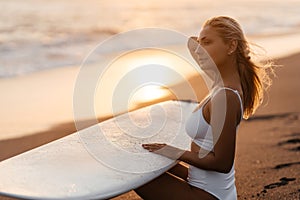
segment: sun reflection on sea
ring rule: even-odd
[[[187,77],[195,73],[195,69],[191,67],[190,63],[173,53],[160,49],[148,48],[150,49],[141,49],[129,52],[118,57],[108,66],[104,74],[98,79],[98,86],[95,92],[95,111],[96,115],[100,115],[105,111],[111,114],[122,113],[148,105],[170,99],[174,99],[174,96],[169,86],[187,81]],[[159,71],[149,70],[156,67]],[[149,82],[145,84],[145,80],[149,80]],[[174,73],[179,74],[174,77]],[[150,80],[156,80],[153,82]]]
[[[165,88],[157,85],[153,85],[152,84],[141,87],[137,90],[130,99],[129,103],[130,105],[137,104],[145,103],[149,103],[157,101],[161,101],[163,99],[167,98],[168,95],[170,95],[170,91]]]

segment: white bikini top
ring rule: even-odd
[[[210,124],[208,124],[203,115],[203,108],[210,99],[217,94],[220,90],[225,89],[232,91],[239,97],[241,108],[242,113],[241,114],[241,118],[242,120],[243,112],[243,106],[241,97],[238,91],[227,87],[221,87],[223,88],[218,88],[212,91],[212,92],[207,98],[206,97],[202,103],[201,101],[201,107],[192,113],[189,117],[185,125],[185,128],[187,133],[198,146],[204,149],[209,151],[213,151],[213,139],[212,128]]]

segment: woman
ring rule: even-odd
[[[212,199],[233,200],[237,198],[234,173],[234,164],[236,137],[237,129],[242,118],[247,118],[254,113],[261,102],[264,89],[269,82],[269,77],[265,74],[267,65],[255,64],[250,57],[250,49],[239,24],[233,18],[222,16],[207,20],[204,24],[198,38],[192,37],[189,41],[189,48],[195,60],[210,77],[214,79],[214,87],[212,91],[208,96],[191,115],[186,124],[186,133],[192,137],[191,150],[186,151],[164,144],[143,144],[143,147],[151,152],[181,161],[188,164],[188,168],[179,164],[167,172],[150,182],[135,190],[143,199]],[[210,66],[208,57],[203,57],[204,49],[208,54],[215,64],[216,69]],[[217,118],[218,113],[223,113],[223,116]],[[223,119],[220,126],[220,119]],[[198,45],[193,45],[196,41]],[[219,132],[217,127],[221,127]],[[180,154],[180,158],[175,156]]]

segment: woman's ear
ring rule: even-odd
[[[230,42],[229,40],[228,53],[227,51],[228,55],[230,55],[236,51],[238,42],[236,41],[238,40],[231,40]]]

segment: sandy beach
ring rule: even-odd
[[[282,66],[276,68],[277,77],[274,78],[272,87],[270,88],[267,102],[259,109],[255,115],[248,120],[242,122],[238,134],[236,158],[236,183],[239,199],[300,199],[300,155],[299,151],[300,135],[300,93],[300,86],[298,81],[300,57],[300,53],[275,60],[277,64]],[[7,94],[1,98],[1,116],[0,125],[2,134],[0,139],[0,160],[3,160],[71,133],[75,132],[72,109],[72,88],[78,72],[78,66],[49,70],[9,79],[0,79],[0,86],[2,93]],[[129,192],[113,199],[141,199],[133,192]],[[10,199],[1,196],[0,199]]]

